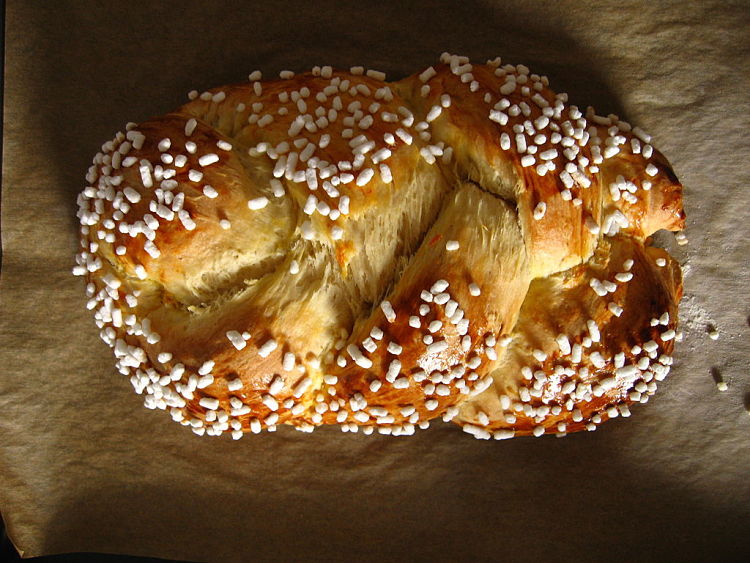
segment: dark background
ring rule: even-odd
[[[69,553],[56,555],[44,556],[22,559],[8,537],[4,526],[4,522],[0,518],[0,561],[7,562],[36,561],[43,563],[153,563],[168,561],[176,561],[157,558],[97,553]]]

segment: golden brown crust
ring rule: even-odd
[[[357,353],[354,349],[342,364],[329,365],[326,370],[336,378],[336,397],[357,397],[361,406],[351,415],[358,423],[367,423],[385,417],[392,424],[412,424],[425,421],[455,409],[469,394],[487,386],[489,382],[484,376],[495,362],[486,352],[485,338],[500,337],[514,325],[530,281],[525,247],[510,206],[468,183],[456,190],[446,203],[420,248],[396,283],[393,291],[369,319],[357,326],[347,344],[361,350],[366,362],[352,361]],[[471,223],[464,220],[465,209],[476,210]],[[448,240],[458,242],[459,250],[451,251],[445,247]],[[364,416],[373,405],[382,416]],[[391,316],[385,313],[390,307],[395,313]]]
[[[577,107],[567,105],[567,95],[554,93],[546,84],[545,78],[530,74],[525,67],[475,65],[468,71],[476,85],[473,92],[455,63],[436,65],[434,77],[428,80],[429,91],[425,97],[421,93],[422,83],[415,75],[399,83],[413,105],[425,116],[433,107],[441,107],[441,116],[431,127],[433,138],[453,148],[456,171],[499,195],[516,202],[532,260],[532,271],[535,277],[566,269],[590,258],[602,230],[613,234],[621,230],[646,238],[658,229],[681,230],[684,226],[680,185],[663,156],[655,150],[649,160],[644,157],[640,139],[633,134],[629,124],[589,114],[588,122]],[[627,223],[611,225],[614,210],[622,213]],[[610,186],[617,182],[626,196],[615,195]],[[510,93],[502,93],[509,82],[517,85]],[[443,109],[441,99],[447,95],[452,102]],[[657,167],[654,173],[646,172],[649,163]],[[639,193],[637,197],[626,191],[625,186]],[[541,217],[534,218],[535,209]]]
[[[464,403],[456,422],[469,431],[488,438],[491,432],[498,438],[537,433],[563,433],[596,428],[597,424],[618,415],[630,416],[628,406],[635,402],[645,402],[668,372],[674,343],[678,303],[682,293],[679,265],[661,249],[646,247],[631,237],[620,235],[602,243],[588,263],[532,283],[501,362],[492,374],[493,386],[481,395]],[[666,261],[663,266],[656,265],[657,258]],[[607,292],[601,285],[611,284]]]
[[[86,276],[89,301],[104,340],[114,348],[118,369],[129,378],[149,408],[163,409],[197,433],[241,435],[286,423],[307,431],[320,424],[340,423],[343,429],[408,435],[439,415],[482,437],[545,432],[564,423],[567,431],[578,430],[639,398],[631,362],[647,363],[633,349],[655,340],[664,359],[674,342],[659,336],[673,332],[681,289],[678,267],[663,251],[643,245],[655,230],[684,227],[680,185],[665,158],[650,146],[648,135],[613,117],[586,116],[522,65],[470,65],[465,58],[443,55],[440,65],[395,83],[384,82],[377,72],[363,75],[318,68],[303,75],[218,88],[196,96],[176,112],[128,128],[103,146],[87,176],[88,185],[79,198],[82,244],[75,271]],[[601,340],[580,353],[575,374],[555,338],[570,334],[569,345],[585,337],[583,323],[590,318],[599,327]],[[632,279],[609,292],[590,282],[614,276],[624,260],[632,260]],[[547,357],[534,366],[540,382],[532,389],[522,380],[534,351]],[[595,351],[597,367],[581,373]],[[571,400],[569,380],[583,386]],[[651,327],[666,312],[669,320]]]

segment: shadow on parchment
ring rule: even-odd
[[[744,555],[748,536],[736,537],[737,526],[725,525],[747,516],[739,509],[720,510],[685,493],[661,474],[641,474],[623,463],[609,429],[560,440],[519,440],[501,444],[474,441],[451,427],[439,426],[408,441],[343,435],[331,428],[304,437],[316,459],[307,481],[292,492],[280,488],[234,495],[177,478],[171,483],[112,486],[105,490],[89,489],[84,482],[50,518],[47,553],[78,544],[88,550],[106,549],[110,544],[130,545],[135,554],[164,553],[165,535],[178,527],[189,531],[179,542],[199,559],[237,560],[236,549],[222,554],[202,553],[200,535],[215,535],[227,546],[246,546],[248,559],[283,560],[306,554],[309,560],[592,560],[621,560],[636,552],[644,560],[730,559]],[[480,2],[457,3],[444,10],[433,3],[375,3],[352,10],[337,2],[287,2],[282,6],[241,4],[246,8],[229,14],[224,4],[160,3],[138,13],[120,8],[60,3],[38,8],[36,31],[40,45],[50,53],[33,72],[44,87],[34,93],[37,117],[54,141],[54,163],[69,205],[65,212],[75,214],[75,197],[84,185],[84,174],[97,148],[130,121],[140,121],[183,104],[186,92],[243,80],[256,67],[270,77],[281,69],[304,70],[317,63],[345,67],[360,64],[386,71],[395,80],[433,64],[444,50],[467,55],[478,62],[498,55],[549,76],[556,91],[568,91],[571,102],[624,116],[616,94],[609,91],[597,67],[596,55],[521,3],[511,9],[491,8]],[[211,447],[233,464],[238,487],[255,484],[254,462],[240,459],[247,449],[219,442]],[[381,480],[359,479],[358,464],[381,463]],[[236,514],[232,526],[215,526],[213,515]],[[291,431],[262,438],[273,456],[273,441],[291,438]],[[420,467],[429,468],[430,478],[421,479]]]
[[[287,428],[276,439],[304,440],[316,454],[314,468],[287,488],[288,479],[268,479],[268,464],[255,464],[249,450],[274,448],[274,437],[263,436],[258,443],[216,443],[212,455],[222,453],[231,455],[203,465],[199,456],[195,461],[206,477],[196,481],[179,477],[153,485],[144,474],[134,484],[112,484],[103,491],[81,485],[52,517],[45,551],[53,553],[73,543],[90,551],[103,551],[110,545],[131,546],[127,553],[201,561],[406,561],[667,561],[741,561],[747,553],[748,511],[737,506],[726,511],[708,507],[666,476],[645,473],[618,462],[616,435],[604,427],[594,434],[584,433],[566,438],[520,439],[501,443],[476,441],[448,425],[405,439],[343,435],[335,429],[324,429],[304,437]],[[282,471],[300,460],[279,460],[277,470]],[[369,479],[359,470],[362,463],[368,464]],[[177,542],[171,532],[176,528],[183,531]]]
[[[174,109],[186,101],[186,92],[247,80],[248,73],[257,68],[270,78],[283,69],[302,71],[324,63],[343,69],[359,64],[386,71],[390,79],[399,79],[436,63],[442,51],[468,55],[477,63],[501,54],[505,62],[526,64],[535,72],[548,75],[555,90],[568,92],[572,103],[595,106],[600,113],[623,113],[616,95],[608,90],[597,70],[594,53],[590,53],[557,28],[554,21],[538,18],[538,10],[522,6],[490,9],[479,2],[456,3],[448,9],[425,2],[376,2],[351,9],[331,0],[319,2],[285,2],[283,9],[273,5],[245,5],[247,9],[232,12],[222,3],[193,4],[185,7],[182,2],[162,2],[142,11],[74,3],[38,8],[37,46],[49,52],[38,68],[28,70],[38,76],[36,117],[45,124],[57,154],[57,162],[49,163],[63,174],[59,188],[69,194],[68,212],[75,213],[75,197],[84,185],[85,172],[98,149],[129,121],[138,122]]]

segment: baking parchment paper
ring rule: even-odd
[[[747,2],[348,2],[12,2],[7,3],[4,102],[0,324],[0,509],[12,540],[25,557],[71,551],[93,551],[209,561],[276,560],[378,561],[387,560],[621,560],[731,560],[746,557],[750,547],[750,418],[746,411],[750,389],[748,196],[749,174],[750,6]],[[595,432],[556,438],[480,441],[441,421],[409,438],[344,434],[334,427],[303,435],[288,428],[240,440],[198,438],[162,413],[145,410],[126,378],[119,375],[86,307],[82,280],[69,275],[78,243],[75,199],[94,153],[126,123],[165,113],[184,102],[186,92],[244,80],[256,68],[269,77],[284,69],[301,71],[317,64],[376,68],[397,79],[434,63],[443,50],[468,55],[477,63],[498,55],[549,76],[554,89],[568,92],[572,103],[618,115],[652,134],[685,186],[689,245],[677,246],[672,235],[659,238],[684,264],[685,292],[681,313],[684,341],[677,346],[675,369],[649,404],[633,408],[633,418],[609,422]],[[709,324],[719,330],[719,340],[708,339]],[[716,390],[719,377],[729,384],[726,393]]]

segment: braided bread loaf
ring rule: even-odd
[[[306,432],[318,425],[339,423],[343,431],[408,435],[438,416],[481,438],[591,430],[607,418],[629,415],[628,404],[646,401],[669,370],[681,289],[680,266],[665,252],[648,244],[654,231],[683,229],[682,189],[664,156],[651,147],[649,136],[614,116],[585,115],[524,66],[501,65],[500,59],[473,66],[466,58],[444,54],[440,64],[398,82],[385,82],[382,73],[355,68],[346,73],[319,66],[301,76],[282,71],[280,80],[262,81],[257,70],[247,83],[190,95],[191,101],[175,112],[138,125],[130,124],[97,154],[78,202],[82,238],[74,273],[87,277],[87,295],[103,340],[113,348],[119,372],[127,376],[148,407],[161,409],[198,434],[240,436],[286,423]]]

